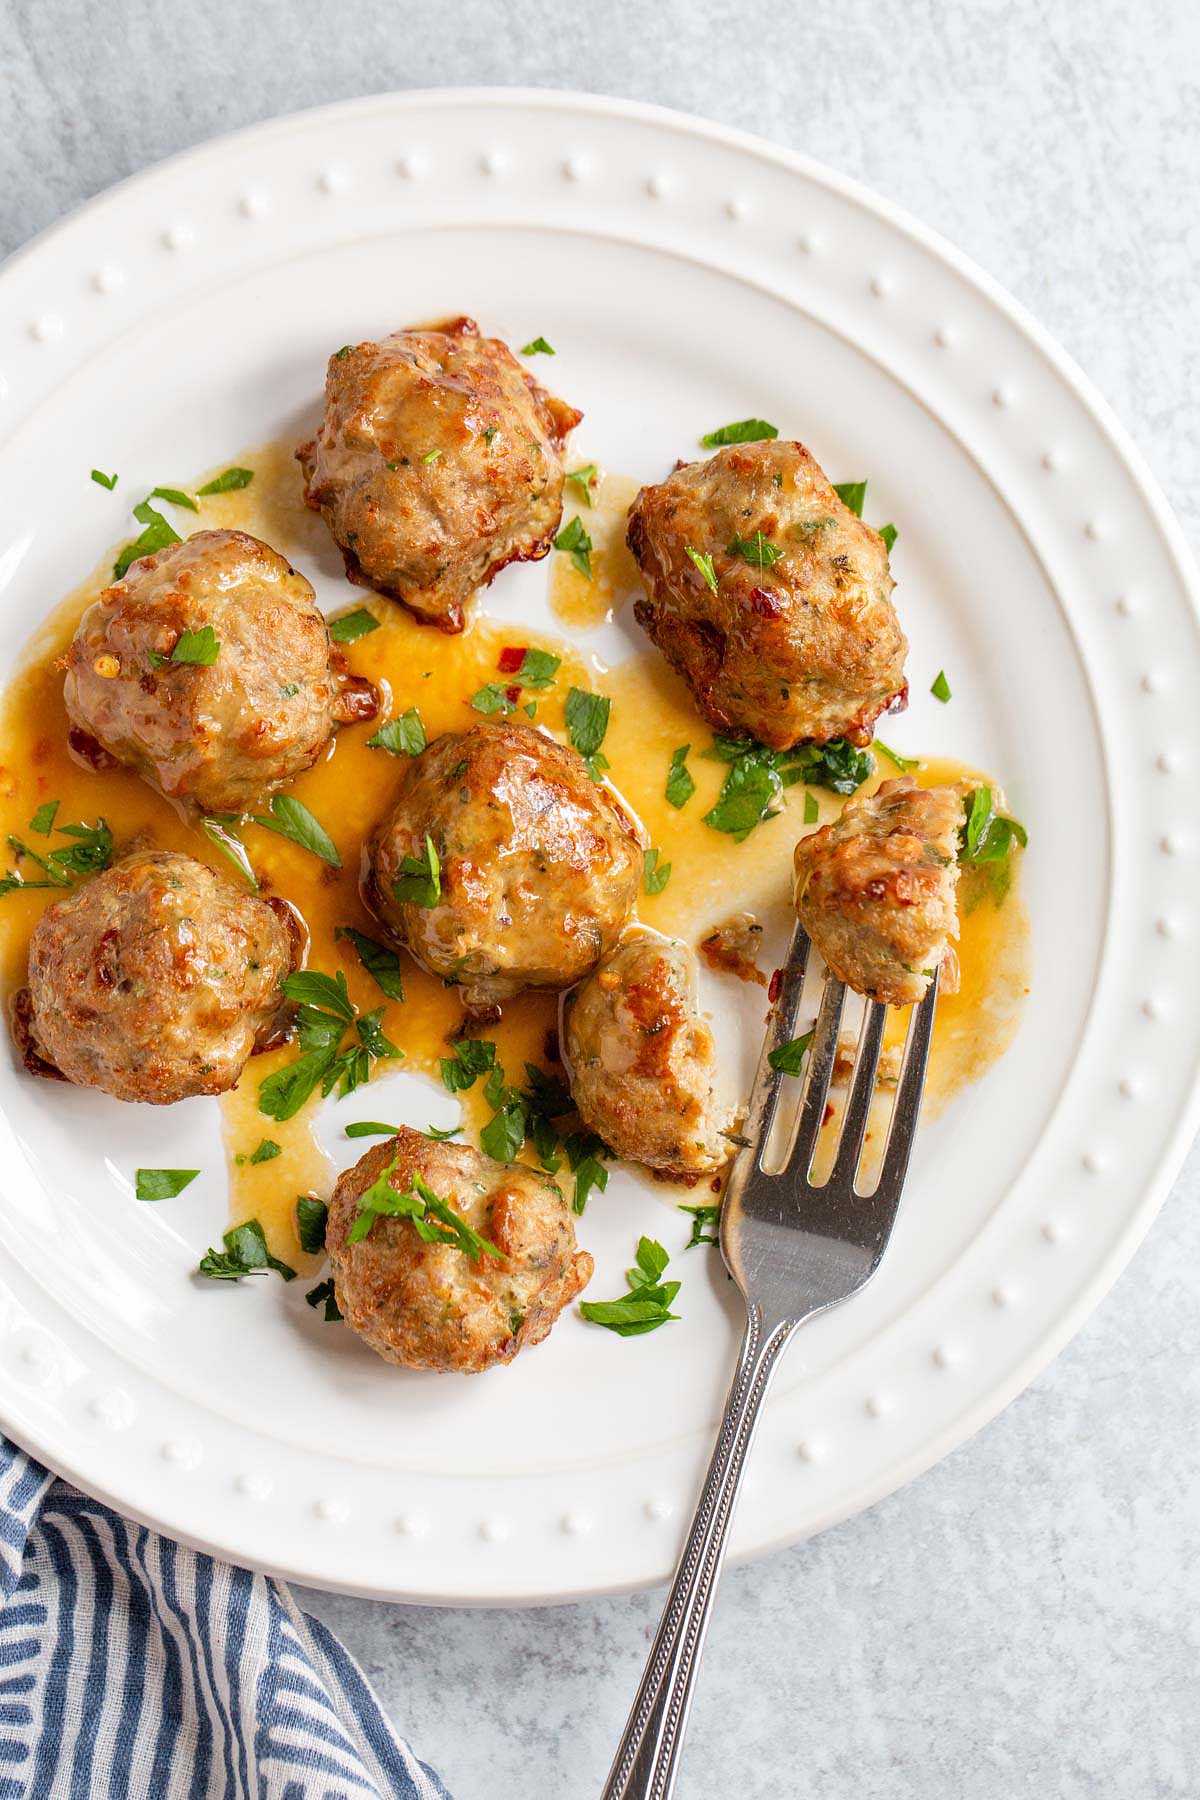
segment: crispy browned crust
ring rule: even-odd
[[[300,944],[295,914],[282,903],[249,894],[192,857],[167,851],[135,854],[90,879],[44,911],[30,941],[28,997],[17,1018],[26,1045],[76,1085],[99,1088],[119,1099],[165,1105],[190,1096],[220,1094],[235,1085],[250,1054],[276,1040],[292,1014],[279,985],[294,966]]]
[[[576,1249],[571,1213],[556,1185],[523,1164],[504,1166],[465,1146],[434,1142],[405,1127],[395,1138],[378,1144],[340,1178],[330,1204],[326,1240],[339,1308],[348,1324],[385,1360],[403,1367],[474,1374],[511,1361],[522,1350],[543,1341],[562,1312],[586,1285],[594,1268],[590,1254]],[[408,1220],[378,1217],[368,1237],[353,1245],[347,1240],[358,1213],[358,1199],[395,1161],[389,1184],[399,1193],[410,1191],[416,1175],[504,1254],[500,1260],[484,1255],[475,1263],[450,1245],[424,1242]]]
[[[469,596],[511,562],[539,559],[548,553],[562,517],[562,449],[581,413],[542,388],[500,340],[483,337],[473,320],[461,318],[344,348],[328,361],[325,419],[315,435],[295,452],[304,469],[306,504],[321,513],[342,553],[348,579],[400,600],[419,618],[452,633],[462,630]]]
[[[682,465],[665,482],[642,489],[629,512],[627,541],[642,573],[646,596],[635,604],[635,618],[687,683],[703,716],[724,732],[748,733],[772,748],[788,748],[802,740],[868,742],[877,716],[906,703],[905,642],[890,597],[893,585],[882,537],[849,512],[803,444],[767,441],[722,449],[707,461]],[[781,556],[765,568],[730,551],[734,539],[752,540],[758,531]],[[712,558],[716,593],[688,554],[689,549]]]
[[[958,930],[956,902],[958,830],[962,803],[954,787],[920,788],[909,775],[882,785],[875,794],[849,799],[839,820],[801,839],[795,850],[795,902],[800,919],[832,972],[860,993],[889,1004],[909,1005],[924,997],[933,969],[944,963],[951,981],[958,970],[951,943]]]
[[[716,1053],[711,1031],[696,1009],[694,961],[685,946],[652,933],[631,933],[569,997],[563,1007],[571,1093],[584,1123],[616,1153],[678,1178],[697,1176],[721,1167],[731,1152],[722,1133],[728,1121],[714,1096]]]
[[[641,830],[610,789],[593,781],[579,753],[524,724],[507,720],[441,736],[403,767],[393,808],[377,829],[369,848],[366,899],[390,933],[433,973],[459,984],[469,1011],[486,1012],[524,987],[566,988],[583,977],[618,937],[635,904],[642,871]],[[405,857],[422,857],[429,836],[440,860],[441,894],[433,909],[396,901],[392,888]]]
[[[133,563],[123,580],[107,588],[83,616],[68,651],[64,690],[75,754],[95,765],[95,745],[116,761],[132,766],[163,793],[209,812],[241,812],[316,762],[341,717],[367,717],[379,704],[370,685],[345,676],[339,659],[335,668],[328,631],[309,582],[272,548],[244,532],[211,529]],[[173,664],[169,655],[184,632],[212,628],[221,648],[212,665]]]

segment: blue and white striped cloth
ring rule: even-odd
[[[324,1626],[300,1610],[286,1586],[176,1545],[79,1493],[0,1437],[0,1800],[312,1800],[450,1800],[444,1787],[395,1734],[356,1664]]]

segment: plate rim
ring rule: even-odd
[[[1140,448],[1089,377],[1032,314],[993,277],[951,242],[889,199],[816,159],[748,132],[657,104],[562,89],[475,86],[407,90],[355,98],[289,113],[207,139],[137,171],[81,203],[17,249],[0,266],[0,284],[93,212],[127,191],[252,140],[257,143],[379,113],[488,107],[595,115],[656,125],[678,136],[720,144],[798,175],[881,220],[944,263],[1016,327],[1070,390],[1102,433],[1137,489],[1171,561],[1195,621],[1200,623],[1200,571],[1185,534]],[[883,1460],[876,1474],[814,1524],[776,1535],[737,1558],[758,1557],[852,1516],[922,1473],[989,1422],[1049,1364],[1085,1321],[1130,1261],[1160,1208],[1200,1122],[1200,1063],[1197,1057],[1180,1100],[1175,1126],[1163,1139],[1136,1206],[1125,1214],[1108,1247],[1068,1304],[1003,1378],[990,1383],[985,1396],[899,1462]],[[510,1605],[550,1604],[652,1585],[659,1579],[578,1584],[557,1593],[482,1595],[411,1592],[389,1585],[356,1583],[254,1558],[247,1565],[290,1579],[364,1596],[429,1604]],[[72,1466],[71,1459],[48,1454],[37,1434],[3,1419],[10,1437],[88,1492],[142,1523],[227,1560],[229,1547],[177,1530]],[[32,416],[26,408],[17,428]]]

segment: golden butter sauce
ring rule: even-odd
[[[581,513],[593,541],[591,584],[560,553],[550,556],[551,610],[581,638],[572,644],[478,615],[458,637],[418,623],[397,604],[348,586],[346,608],[369,606],[381,627],[345,647],[349,668],[377,683],[385,702],[380,721],[342,728],[321,760],[289,787],[331,833],[343,859],[340,871],[252,822],[239,828],[263,892],[285,895],[303,915],[310,934],[309,967],[345,974],[352,999],[363,1012],[384,1005],[383,1032],[405,1052],[402,1067],[437,1079],[440,1061],[463,1026],[462,1006],[454,992],[403,956],[404,1003],[386,1000],[337,931],[342,925],[381,936],[359,893],[361,845],[392,802],[402,760],[366,744],[382,719],[417,707],[429,738],[479,723],[469,698],[486,683],[506,680],[498,665],[502,649],[534,644],[563,658],[551,690],[521,696],[536,703],[536,723],[562,734],[565,699],[572,684],[604,693],[614,702],[604,748],[612,779],[672,871],[666,889],[639,902],[642,921],[692,944],[734,909],[779,922],[789,905],[792,848],[802,826],[804,793],[815,792],[822,824],[840,811],[841,797],[796,786],[784,795],[779,816],[760,825],[742,845],[704,825],[727,768],[701,754],[712,738],[682,684],[651,647],[608,669],[587,653],[587,631],[627,605],[638,589],[636,568],[624,544],[624,515],[638,484],[606,472]],[[39,629],[0,706],[0,834],[31,840],[29,821],[43,801],[59,800],[58,821],[107,819],[120,855],[150,845],[184,851],[240,880],[196,822],[127,769],[92,771],[70,755],[62,690],[62,657],[83,612],[111,578],[112,550]],[[1016,1029],[1027,981],[1028,927],[1019,892],[1019,856],[1001,904],[987,896],[963,908],[960,993],[940,1000],[929,1083],[929,1104],[938,1108],[1003,1052]],[[295,1196],[308,1192],[328,1198],[334,1170],[312,1133],[316,1101],[284,1124],[258,1112],[258,1089],[265,1076],[297,1055],[290,1045],[251,1060],[237,1089],[221,1099],[233,1221],[257,1216],[276,1255],[306,1267],[295,1233]],[[271,444],[237,458],[255,477],[242,491],[199,500],[200,514],[174,520],[180,532],[233,527],[252,532],[304,569],[331,556],[326,527],[305,506],[291,444]],[[557,996],[527,992],[506,1005],[502,1022],[486,1030],[511,1081],[522,1083],[526,1061],[544,1065],[557,1018]],[[42,909],[58,895],[40,890],[0,897],[0,979],[7,997],[24,982],[29,936]],[[697,792],[682,811],[667,804],[664,790],[672,753],[686,743]],[[490,1117],[480,1085],[460,1097],[469,1135]],[[914,772],[922,782],[956,779],[967,771],[932,759]],[[281,1145],[281,1154],[257,1165],[249,1160],[263,1137]],[[884,765],[867,788],[889,776]]]

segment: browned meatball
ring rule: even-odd
[[[526,725],[502,722],[444,735],[405,765],[393,809],[380,825],[371,844],[368,897],[392,933],[433,973],[460,985],[468,1009],[485,1012],[525,987],[567,988],[583,977],[618,937],[636,901],[643,863],[641,832],[611,791],[593,780],[579,754]],[[430,845],[437,864],[436,880],[428,877]],[[412,873],[412,863],[425,864],[425,879]]]
[[[28,999],[22,1010],[29,1048],[74,1084],[99,1088],[121,1100],[166,1104],[195,1095],[217,1095],[235,1086],[249,1057],[268,1042],[288,1013],[279,988],[297,959],[297,937],[285,908],[245,892],[188,855],[166,852],[136,854],[92,878],[42,913],[30,941]]]
[[[401,601],[420,617],[452,631],[462,630],[465,601],[509,562],[537,559],[548,552],[561,517],[564,440],[583,415],[543,390],[500,340],[482,337],[474,321],[462,317],[438,328],[409,330],[337,351],[327,366],[325,418],[315,437],[296,452],[306,474],[306,502],[321,512],[343,555],[348,577]]]
[[[338,1305],[347,1323],[386,1361],[405,1367],[474,1373],[511,1361],[520,1350],[540,1343],[592,1275],[592,1256],[576,1249],[572,1215],[556,1184],[523,1164],[502,1165],[468,1147],[432,1141],[406,1127],[392,1139],[375,1146],[339,1179],[330,1207],[326,1237]],[[397,1195],[409,1194],[418,1180],[503,1254],[497,1258],[483,1251],[475,1258],[449,1243],[424,1241],[410,1219],[376,1214],[368,1235],[356,1244],[349,1241],[363,1195],[383,1177]]]
[[[893,587],[884,540],[846,508],[809,452],[797,442],[768,441],[720,449],[711,459],[682,466],[662,484],[642,489],[629,513],[628,543],[641,569],[647,597],[635,603],[636,618],[690,687],[702,715],[722,730],[750,734],[772,748],[788,748],[803,740],[868,742],[877,716],[904,703],[906,643],[890,599]],[[711,558],[711,581],[690,554]]]
[[[833,974],[867,997],[895,1005],[909,1005],[923,998],[934,971],[943,964],[943,990],[957,986],[957,960],[952,943],[959,930],[956,903],[958,833],[962,817],[962,799],[954,787],[921,788],[908,776],[883,784],[873,795],[849,799],[838,821],[799,840],[794,857],[796,910],[809,935]]]
[[[564,1002],[565,1046],[573,1099],[585,1124],[619,1155],[684,1178],[714,1171],[728,1160],[731,1148],[722,1133],[730,1123],[728,1110],[718,1104],[714,1091],[716,1053],[712,1032],[696,1011],[696,961],[685,945],[650,933],[637,933],[624,940]]]
[[[69,650],[64,694],[72,724],[119,761],[134,766],[163,793],[209,812],[240,812],[314,763],[341,720],[371,716],[378,703],[373,688],[344,676],[310,583],[268,545],[243,532],[212,529],[139,560],[85,612]],[[208,631],[219,647],[211,663],[175,659],[212,654]]]

